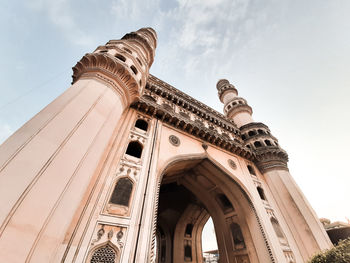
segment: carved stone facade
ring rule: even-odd
[[[71,87],[21,128],[0,147],[0,262],[155,262],[160,263],[203,262],[202,243],[202,230],[209,217],[213,219],[221,263],[252,262],[304,262],[317,251],[328,248],[331,244],[319,220],[290,175],[287,167],[288,157],[266,125],[252,120],[252,109],[244,98],[238,97],[238,90],[226,80],[218,80],[217,87],[219,98],[224,104],[224,115],[216,111],[150,74],[149,69],[154,59],[157,37],[154,29],[144,28],[126,35],[120,40],[112,40],[83,57],[73,68],[73,83]]]

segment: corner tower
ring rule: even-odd
[[[244,98],[238,97],[238,91],[227,79],[222,79],[217,82],[217,88],[220,101],[224,104],[224,113],[226,117],[234,122],[239,128],[241,133],[240,136],[244,143],[245,147],[253,150],[254,157],[251,164],[247,166],[250,174],[252,174],[260,196],[266,205],[266,211],[269,215],[274,229],[279,220],[283,221],[282,224],[288,227],[284,230],[293,229],[288,235],[278,230],[281,247],[287,259],[288,257],[287,247],[293,251],[297,262],[300,260],[305,261],[316,251],[327,248],[330,244],[328,237],[323,228],[316,214],[290,174],[288,167],[288,156],[286,151],[281,148],[276,137],[273,136],[268,126],[263,123],[254,121],[252,117],[252,109]],[[266,184],[272,195],[270,199],[265,196],[264,184]],[[280,239],[292,235],[289,242]],[[262,176],[260,181],[256,169]],[[277,252],[279,248],[275,248]]]
[[[95,226],[97,221],[107,221],[96,216],[96,198],[104,191],[101,187],[105,182],[106,166],[110,165],[111,159],[116,153],[115,147],[121,144],[122,124],[127,121],[130,114],[129,105],[140,97],[149,75],[149,69],[153,62],[158,38],[152,28],[143,28],[137,31],[126,34],[122,39],[109,41],[106,45],[98,47],[93,53],[85,54],[73,68],[73,85],[24,125],[0,146],[0,262],[83,262],[82,256],[90,249],[90,245],[80,241],[85,238],[89,239],[90,228]],[[125,239],[125,221],[121,226],[114,223],[107,224],[103,223],[99,234],[106,232],[108,246],[103,248],[106,253],[113,253],[119,260],[121,248],[116,246]],[[113,237],[115,241],[109,241]]]

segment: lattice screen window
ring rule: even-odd
[[[108,244],[104,246],[97,249],[93,254],[91,258],[91,263],[115,263],[116,257],[116,253],[114,249],[109,245]]]

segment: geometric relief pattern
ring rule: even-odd
[[[116,255],[116,253],[112,247],[107,244],[108,245],[99,248],[94,252],[91,259],[91,263],[115,263]]]

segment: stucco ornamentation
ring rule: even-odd
[[[174,135],[170,135],[169,137],[169,141],[172,145],[177,146],[181,145],[180,144],[180,139],[176,136]]]
[[[228,159],[228,164],[229,164],[231,168],[235,170],[237,167],[236,163],[231,159]]]

